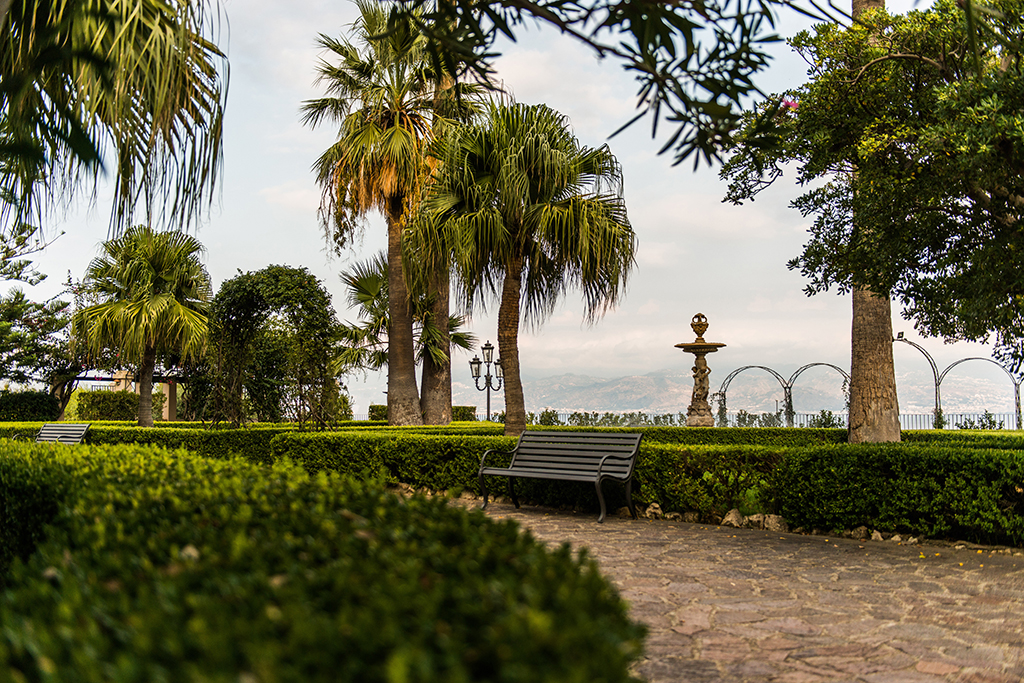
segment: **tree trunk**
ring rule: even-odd
[[[446,425],[452,422],[451,343],[448,325],[450,309],[449,275],[447,269],[438,267],[432,272],[430,285],[431,303],[430,318],[440,331],[440,342],[446,354],[446,359],[440,363],[436,363],[429,354],[424,354],[422,373],[421,408],[425,425]]]
[[[138,425],[142,427],[153,427],[152,401],[153,379],[155,367],[156,351],[154,346],[147,344],[143,354],[138,385],[139,396]]]
[[[519,436],[525,431],[526,411],[519,364],[518,341],[522,269],[522,258],[518,257],[506,267],[498,316],[498,348],[503,367],[505,406],[505,424],[504,435],[509,436]]]
[[[851,330],[851,374],[848,442],[856,443],[897,442],[901,440],[892,343],[891,305],[887,294],[878,295],[864,288],[854,286],[853,291],[853,316]],[[852,0],[852,14],[855,19],[865,10],[885,7],[884,0]]]
[[[393,198],[387,218],[388,230],[388,277],[389,299],[388,354],[388,425],[423,425],[416,382],[411,307],[403,268],[402,245],[401,200]]]
[[[855,288],[853,292],[853,319],[851,333],[851,374],[849,428],[848,442],[853,443],[895,442],[901,440],[892,344],[891,306],[888,296],[875,294],[864,288]]]

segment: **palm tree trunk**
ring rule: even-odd
[[[853,318],[851,334],[852,359],[851,367],[849,431],[848,441],[852,443],[900,441],[899,409],[895,382],[890,299],[885,295],[878,295],[864,288],[855,288],[853,292]]]
[[[143,353],[138,386],[139,394],[138,425],[142,427],[153,427],[152,401],[153,377],[155,368],[156,352],[155,346],[148,343]]]
[[[520,372],[518,345],[522,268],[523,262],[520,256],[507,265],[506,269],[498,315],[498,346],[504,374],[505,416],[505,425],[504,434],[508,436],[520,436],[525,430],[525,403]]]
[[[452,417],[451,352],[451,343],[448,325],[450,310],[449,274],[445,268],[435,268],[432,274],[430,286],[432,303],[430,313],[431,320],[437,327],[441,337],[441,345],[448,357],[442,362],[435,362],[429,354],[424,354],[422,373],[421,408],[425,424],[438,425],[450,424]]]
[[[402,207],[401,199],[392,198],[387,220],[388,226],[388,277],[389,299],[388,354],[388,425],[423,425],[416,382],[411,307],[403,267],[401,234],[402,224],[400,219]]]

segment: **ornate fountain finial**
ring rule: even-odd
[[[691,327],[697,336],[695,341],[700,343],[704,342],[703,334],[708,328],[707,318],[702,313],[698,313],[692,317]]]

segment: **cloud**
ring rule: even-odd
[[[320,205],[321,193],[317,188],[311,187],[309,183],[299,180],[292,180],[282,184],[261,189],[259,193],[268,204],[315,214]]]

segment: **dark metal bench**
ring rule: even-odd
[[[48,423],[43,425],[34,438],[34,442],[51,442],[67,444],[80,444],[89,428],[90,424],[60,423]]]
[[[510,451],[488,450],[481,459],[478,477],[484,509],[489,501],[484,476],[502,476],[507,478],[508,492],[516,508],[520,507],[513,485],[513,479],[517,477],[539,479],[594,482],[600,506],[599,523],[606,517],[606,507],[600,484],[607,478],[624,483],[628,507],[633,518],[638,518],[632,499],[632,477],[643,434],[632,434],[601,432],[526,431],[520,437],[514,449]],[[485,461],[490,453],[512,454],[512,460],[508,467],[485,467]]]

